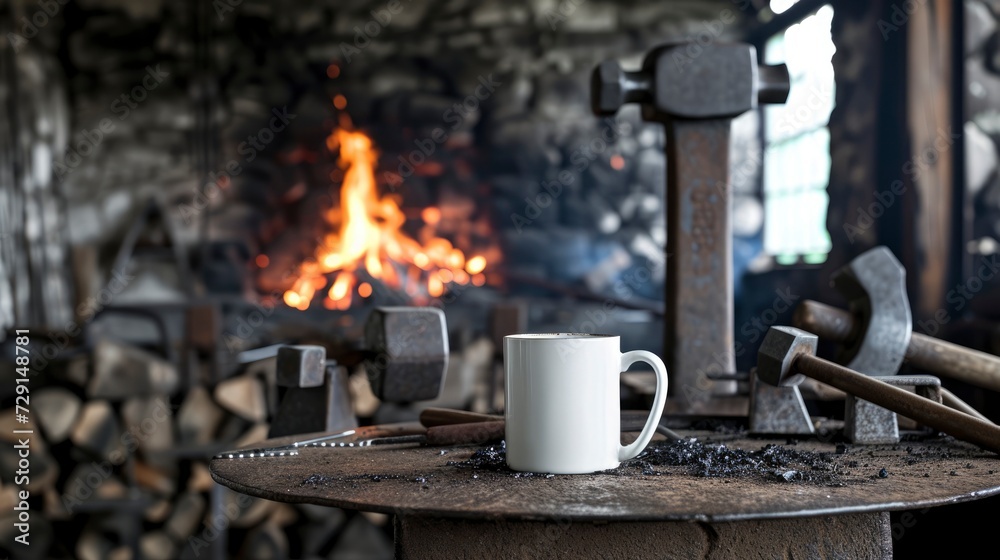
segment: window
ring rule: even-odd
[[[815,13],[770,39],[765,45],[764,59],[767,64],[786,63],[791,77],[791,88],[786,104],[764,106],[764,160],[763,193],[765,211],[764,232],[764,251],[780,264],[824,262],[831,247],[831,241],[826,226],[830,164],[830,136],[827,126],[834,103],[834,74],[831,60],[835,49],[831,35],[832,7],[826,4]]]

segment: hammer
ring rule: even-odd
[[[379,307],[370,314],[365,327],[366,350],[361,352],[373,391],[381,401],[405,403],[435,399],[439,394],[447,371],[449,347],[444,313],[440,309],[427,307]],[[281,404],[271,427],[269,437],[321,431],[338,431],[358,426],[350,400],[346,369],[334,360],[327,360],[324,346],[281,346],[277,348],[277,385],[283,389]]]
[[[664,123],[667,133],[667,240],[666,309],[664,353],[672,378],[673,398],[682,414],[741,415],[716,396],[736,395],[736,381],[712,382],[708,374],[735,372],[731,205],[728,157],[731,119],[764,103],[784,103],[789,91],[789,77],[786,66],[758,66],[756,49],[750,44],[710,44],[706,45],[672,44],[657,47],[646,55],[640,71],[624,71],[615,60],[604,61],[593,71],[591,87],[592,107],[595,115],[613,116],[624,103],[640,103],[644,120]]]
[[[793,327],[779,326],[770,328],[763,341],[759,351],[756,372],[759,379],[774,386],[794,386],[802,382],[806,376],[839,389],[962,440],[973,443],[996,453],[1000,453],[1000,427],[878,380],[878,379],[815,356],[817,335]]]
[[[850,300],[850,312],[809,300],[798,305],[793,318],[794,325],[824,338],[844,343],[839,361],[848,367],[872,375],[894,375],[904,361],[926,371],[1000,392],[1000,358],[912,331],[912,319],[905,287],[905,270],[886,247],[877,247],[859,256],[833,277],[833,285]]]

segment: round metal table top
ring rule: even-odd
[[[516,473],[501,468],[472,468],[464,463],[482,446],[430,447],[408,444],[350,448],[302,448],[297,456],[211,460],[211,474],[218,483],[248,495],[284,502],[297,502],[383,513],[476,519],[557,519],[597,521],[692,520],[715,522],[923,508],[978,499],[1000,493],[1000,461],[996,455],[946,437],[889,445],[839,445],[812,440],[795,442],[702,432],[682,432],[699,438],[691,447],[679,446],[682,456],[686,449],[703,450],[686,464],[663,464],[640,457],[612,471],[583,475],[547,475]],[[721,475],[712,463],[729,460],[736,455],[751,474]],[[771,464],[775,451],[794,455],[786,464]],[[274,439],[252,447],[286,444],[302,437]],[[665,448],[674,444],[653,442]]]

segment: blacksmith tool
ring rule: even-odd
[[[326,431],[330,432],[354,429],[358,424],[353,410],[349,390],[347,369],[333,360],[326,360],[326,350],[323,346],[302,345],[298,346],[284,346],[278,349],[276,368],[276,382],[281,393],[281,403],[269,429],[269,437]]]
[[[281,402],[270,428],[269,437],[306,433],[348,430],[357,426],[348,388],[348,372],[340,360],[350,363],[364,362],[373,391],[383,402],[408,403],[436,398],[440,392],[447,369],[449,348],[444,313],[438,308],[381,307],[370,313],[365,330],[367,349],[336,356],[337,360],[328,360],[325,347],[313,345],[274,345],[242,353],[239,359],[244,362],[276,358],[276,383],[279,389]]]
[[[915,367],[940,376],[958,380],[986,389],[1000,392],[1000,357],[978,351],[913,331],[907,343],[901,349],[905,362]],[[867,324],[865,318],[857,316],[852,312],[807,299],[799,305],[793,317],[793,325],[815,333],[824,339],[852,344],[857,340],[876,335],[875,331]]]
[[[737,392],[736,381],[711,381],[708,374],[735,372],[731,207],[729,164],[729,140],[731,119],[764,103],[784,103],[789,91],[789,76],[786,66],[758,66],[756,49],[749,44],[669,44],[648,52],[640,71],[624,71],[615,60],[603,61],[592,73],[591,93],[593,113],[603,116],[613,116],[623,103],[641,103],[644,120],[662,122],[666,128],[667,185],[666,312],[664,354],[672,378],[669,408],[675,414],[741,416],[746,414],[746,400],[732,398]]]
[[[429,407],[420,413],[420,423],[428,428],[439,426],[467,423],[504,421],[504,417],[499,415],[489,415],[459,410]],[[621,418],[621,432],[641,431],[645,424],[648,413],[644,411],[622,411]],[[660,423],[655,432],[671,440],[680,440],[684,438]]]
[[[349,430],[339,433],[296,442],[281,446],[227,451],[214,456],[213,459],[232,459],[278,457],[290,457],[298,455],[301,450],[309,447],[356,448],[380,445],[417,444],[440,446],[479,444],[502,439],[504,434],[504,423],[493,421],[439,426],[428,428],[417,427],[405,430],[398,430],[390,435],[381,435],[377,437],[364,437],[365,432],[361,430]]]
[[[939,379],[929,376],[914,376],[896,377],[911,337],[912,316],[905,288],[905,268],[886,247],[879,246],[863,253],[835,273],[830,283],[850,301],[850,307],[866,327],[865,332],[852,343],[841,348],[837,361],[851,369],[869,375],[878,376],[887,383],[899,386],[914,387],[917,393],[941,402],[942,392]],[[899,442],[898,422],[895,413],[849,394],[845,398],[845,435],[851,442],[866,444]],[[761,383],[755,386],[751,406],[751,431],[758,433],[806,433],[788,428],[802,423],[800,409],[779,410],[771,404],[771,391],[793,389],[798,387],[776,388]],[[760,429],[773,426],[784,427],[784,431]],[[758,406],[758,402],[772,406]]]
[[[779,326],[770,328],[759,349],[756,373],[761,380],[776,386],[798,385],[806,376],[839,389],[962,440],[970,442],[996,453],[1000,453],[1000,427],[886,383],[878,378],[866,375],[841,365],[816,357],[817,335],[793,327]]]

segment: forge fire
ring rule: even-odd
[[[431,298],[440,298],[450,284],[481,286],[486,285],[487,255],[496,248],[484,248],[483,252],[468,255],[446,238],[437,236],[443,210],[433,206],[422,209],[418,218],[424,223],[413,238],[403,230],[408,218],[400,206],[400,196],[381,194],[376,183],[377,152],[370,137],[360,131],[339,127],[326,139],[326,147],[332,152],[338,153],[343,179],[340,185],[339,204],[324,212],[323,217],[332,230],[321,239],[312,256],[301,264],[294,285],[284,293],[283,300],[288,306],[303,310],[308,308],[318,293],[327,293],[322,305],[329,309],[348,309],[355,297],[368,298],[375,292],[374,283],[386,288],[404,291],[416,303],[426,304]]]

